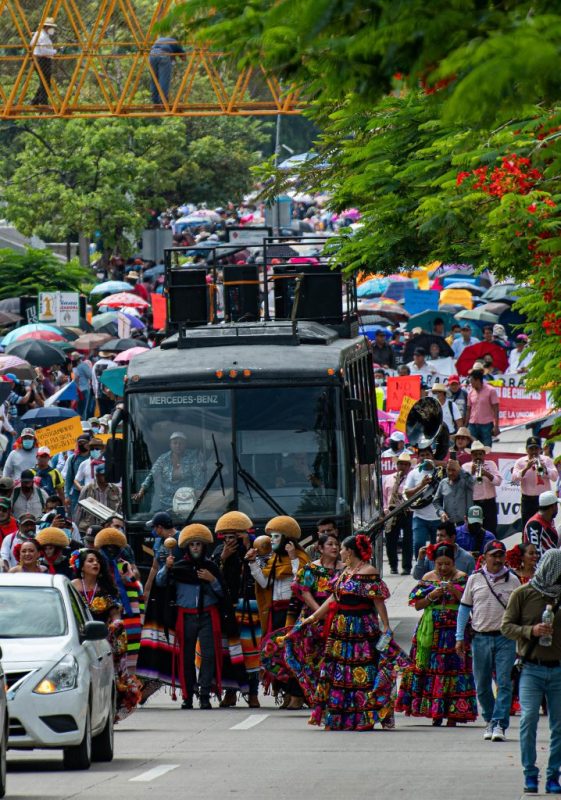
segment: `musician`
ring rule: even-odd
[[[412,563],[412,526],[411,511],[406,509],[387,521],[384,527],[384,532],[387,556],[390,567],[391,574],[398,574],[398,544],[400,532],[402,532],[402,575],[407,575],[411,573]],[[406,478],[411,469],[411,457],[407,452],[402,452],[393,458],[396,464],[396,472],[385,476],[383,480],[383,498],[384,514],[388,513],[404,501],[403,492]]]
[[[453,545],[455,550],[455,557],[454,561],[456,569],[469,575],[475,570],[475,560],[471,553],[465,550],[456,543],[456,527],[451,521],[439,522],[436,538],[436,543],[447,542]],[[415,580],[421,580],[425,574],[432,571],[435,567],[434,562],[428,559],[427,554],[427,547],[424,546],[420,548],[416,563],[412,573]]]
[[[559,536],[555,527],[553,521],[558,511],[558,505],[561,501],[553,491],[545,491],[538,497],[539,507],[539,511],[529,519],[524,529],[523,538],[523,542],[529,542],[535,545],[539,558],[548,550],[559,547]]]
[[[426,486],[426,493],[416,501],[415,505],[412,509],[412,524],[413,552],[416,557],[420,547],[428,542],[435,543],[436,539],[436,533],[440,520],[439,513],[433,505],[434,489],[430,488],[437,478],[436,466],[431,448],[419,448],[417,466],[409,471],[404,484],[404,498],[409,499]]]
[[[474,477],[473,494],[474,505],[480,506],[483,512],[483,526],[495,536],[498,522],[497,514],[496,487],[502,484],[502,478],[495,463],[491,460],[485,460],[485,456],[492,449],[476,439],[471,446],[472,461],[462,465],[462,468]]]
[[[521,516],[522,524],[525,525],[531,517],[539,511],[539,495],[555,488],[558,477],[557,469],[552,459],[542,454],[541,443],[538,437],[532,436],[526,440],[526,450],[527,456],[522,457],[515,462],[512,473],[512,483],[521,485]]]

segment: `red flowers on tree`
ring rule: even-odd
[[[494,167],[492,171],[486,166],[475,169],[470,172],[463,171],[458,173],[456,179],[457,186],[461,186],[469,178],[474,179],[471,188],[475,190],[480,190],[492,196],[501,197],[509,193],[525,194],[529,193],[543,176],[540,171],[532,167],[529,159],[512,154],[503,158],[500,166]]]

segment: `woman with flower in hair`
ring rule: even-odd
[[[506,565],[514,571],[522,584],[528,583],[535,574],[537,564],[539,560],[539,555],[535,545],[529,542],[518,544],[506,552]]]
[[[394,727],[394,708],[396,672],[410,663],[392,637],[385,602],[390,593],[376,570],[371,564],[372,548],[369,538],[363,535],[349,536],[342,543],[340,556],[346,568],[330,581],[331,595],[313,614],[302,621],[302,625],[315,624],[324,619],[325,650],[319,673],[310,723],[318,726],[324,721],[325,730],[372,730],[377,723],[387,730]]]
[[[465,658],[461,658],[455,651],[456,624],[458,609],[467,579],[467,575],[455,568],[455,546],[449,542],[440,542],[427,548],[428,558],[435,563],[435,569],[425,574],[419,583],[410,594],[408,603],[424,613],[414,634],[410,657],[413,665],[403,674],[396,709],[412,716],[432,719],[433,726],[440,726],[445,718],[449,727],[475,720],[477,716],[476,694],[472,669],[471,650],[466,646]]]
[[[141,685],[136,676],[129,674],[127,667],[127,633],[121,617],[121,609],[118,590],[110,573],[107,561],[94,549],[85,548],[74,552],[71,557],[70,563],[78,577],[72,582],[88,607],[94,619],[105,622],[108,628],[108,640],[112,650],[117,692],[117,705],[115,721],[123,719],[134,710],[140,700],[141,692]]]
[[[31,539],[16,545],[14,549],[14,555],[19,563],[10,569],[8,573],[16,573],[20,572],[27,573],[41,573],[46,572],[46,568],[40,564],[40,560],[42,553],[41,546],[33,539]]]

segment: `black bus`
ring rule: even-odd
[[[356,299],[355,286],[338,272],[337,291],[347,299],[346,312],[326,318],[331,287],[319,284],[316,312],[305,297],[314,294],[314,281],[328,273],[314,262],[307,274],[300,265],[281,264],[284,296],[290,307],[283,310],[290,318],[271,319],[267,305],[269,276],[258,277],[260,292],[254,322],[222,321],[200,325],[182,324],[179,315],[201,317],[202,311],[193,312],[186,296],[180,304],[172,289],[186,269],[174,264],[175,250],[167,252],[170,321],[177,329],[160,346],[131,360],[125,385],[122,465],[124,510],[128,532],[146,535],[145,526],[155,512],[167,509],[179,527],[194,519],[213,528],[218,516],[234,508],[249,514],[258,531],[275,514],[288,514],[299,520],[304,536],[313,535],[318,518],[335,517],[342,533],[348,533],[381,515],[381,479],[372,359],[367,338],[359,336],[352,306]],[[200,299],[206,294],[205,309],[217,309],[209,294],[208,274],[214,273],[227,285],[235,287],[235,275],[241,275],[240,286],[249,286],[247,269],[228,276],[215,266],[189,271],[187,282]],[[287,276],[293,275],[295,286],[287,294]],[[298,312],[299,290],[305,301]],[[193,272],[203,272],[197,285]],[[270,261],[265,249],[264,264]]]

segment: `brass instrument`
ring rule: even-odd
[[[478,461],[476,464],[475,477],[475,481],[480,484],[483,482],[483,474],[482,476],[483,468],[483,461]]]
[[[388,510],[391,511],[398,505],[400,497],[400,485],[403,478],[403,473],[398,468],[395,478],[389,502],[389,506]],[[397,516],[393,516],[384,524],[384,531],[386,534],[391,532],[396,523],[397,519]]]
[[[534,461],[537,475],[543,476],[545,472],[545,468],[541,459],[539,455]]]

